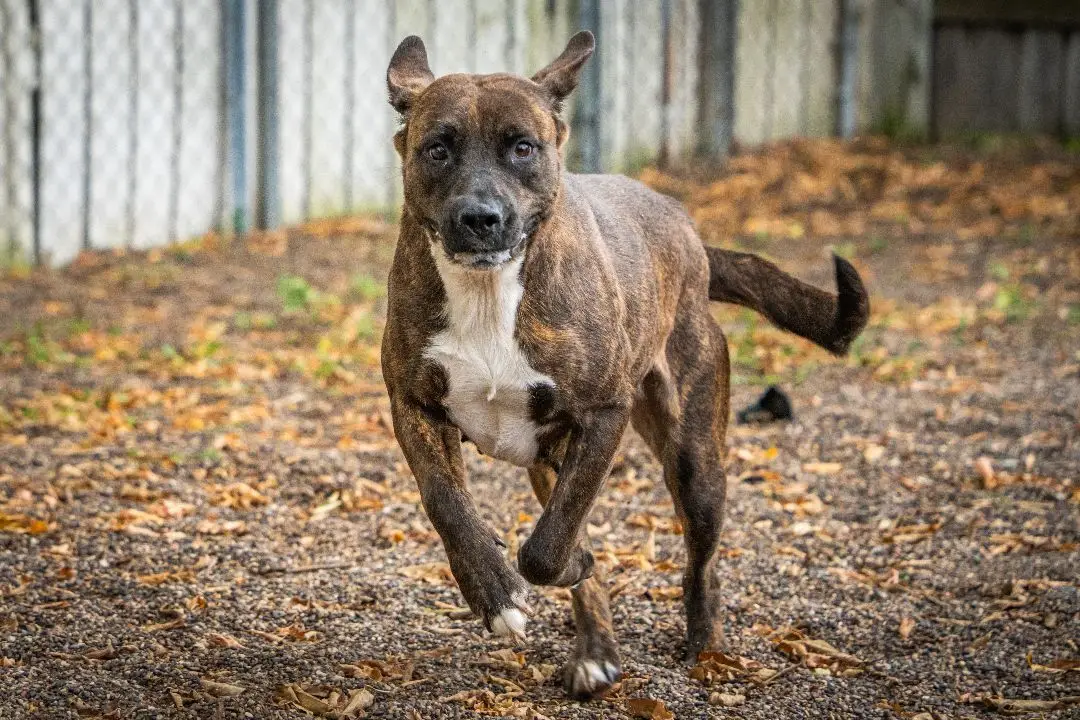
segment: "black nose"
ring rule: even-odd
[[[503,214],[497,206],[488,203],[477,202],[468,204],[460,210],[457,219],[459,226],[466,228],[476,236],[481,237],[497,233],[502,229],[503,221]]]

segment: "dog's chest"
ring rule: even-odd
[[[448,300],[446,310],[447,328],[432,337],[424,355],[442,366],[447,374],[448,388],[443,404],[453,421],[484,454],[522,466],[532,465],[537,457],[540,425],[533,419],[530,400],[536,389],[553,385],[551,378],[535,370],[529,363],[514,336],[517,311],[523,292],[519,277],[521,258],[495,271],[479,272],[463,270],[440,257],[436,257]]]

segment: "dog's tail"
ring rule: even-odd
[[[732,303],[755,310],[781,328],[807,339],[837,355],[843,355],[853,340],[866,325],[869,315],[869,297],[859,275],[851,263],[834,254],[837,294],[833,295],[794,278],[773,264],[755,255],[706,246],[710,272],[709,295],[710,300]]]

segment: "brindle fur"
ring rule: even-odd
[[[588,32],[574,36],[561,56],[531,79],[504,74],[432,76],[422,42],[413,36],[402,41],[387,71],[391,102],[404,119],[394,143],[403,160],[404,203],[399,240],[389,280],[389,302],[382,357],[396,435],[418,484],[426,512],[439,533],[464,598],[490,629],[501,611],[515,607],[527,612],[527,584],[571,586],[579,641],[565,671],[567,690],[582,697],[604,692],[616,678],[620,664],[606,592],[595,576],[584,527],[627,425],[632,424],[657,456],[683,528],[688,557],[684,581],[688,659],[723,641],[719,589],[715,565],[725,492],[722,447],[729,409],[729,364],[725,337],[708,312],[710,299],[739,303],[839,354],[866,323],[866,293],[852,266],[837,258],[838,297],[804,284],[757,257],[704,247],[679,203],[621,176],[576,176],[563,170],[561,151],[569,131],[558,114],[594,44]],[[515,338],[532,367],[553,380],[554,388],[537,387],[529,407],[545,430],[529,478],[544,509],[512,568],[496,535],[482,520],[468,492],[460,447],[462,435],[442,403],[450,382],[443,368],[424,356],[429,340],[445,327],[445,290],[433,257],[446,226],[446,207],[468,192],[497,196],[507,209],[507,231],[528,235],[513,255],[525,254],[519,277],[525,291],[516,315]],[[450,133],[457,153],[451,166],[433,169],[422,153],[432,138]],[[534,138],[538,151],[527,167],[517,167],[502,156],[508,136]],[[587,659],[616,669],[596,684],[575,683],[574,674]]]

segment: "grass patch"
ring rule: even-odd
[[[357,299],[361,301],[373,301],[383,296],[386,291],[385,285],[368,273],[357,273],[350,278],[349,289],[349,297]]]
[[[288,312],[296,312],[310,309],[312,303],[317,293],[304,278],[293,275],[284,275],[278,278],[276,289],[284,310]]]

